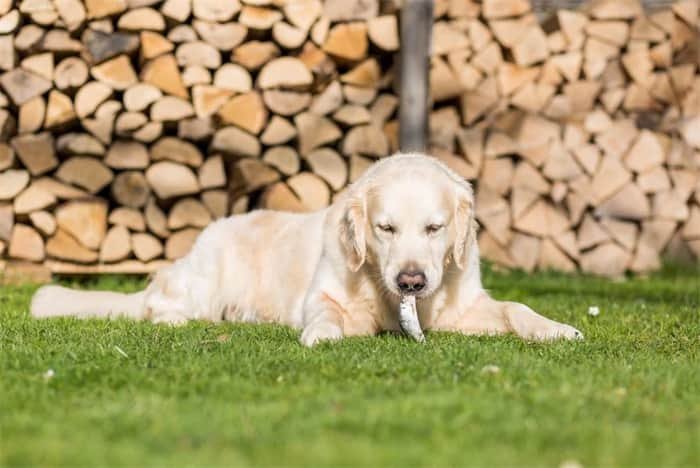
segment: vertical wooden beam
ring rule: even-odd
[[[400,130],[399,135],[399,145],[402,152],[425,151],[427,146],[428,126],[429,80],[429,59],[433,18],[433,0],[404,0],[401,13],[400,38],[401,42],[400,51],[400,92],[399,115]]]

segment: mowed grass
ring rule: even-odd
[[[650,278],[613,282],[600,279],[559,275],[487,272],[484,282],[496,297],[522,301],[552,318],[573,324],[587,335],[584,342],[528,343],[512,337],[473,337],[430,332],[424,345],[394,335],[350,339],[308,350],[298,344],[296,331],[280,326],[193,323],[179,329],[125,321],[31,320],[26,313],[33,286],[0,288],[0,465],[233,465],[399,465],[558,466],[569,460],[588,466],[700,466],[700,273],[696,270],[667,270]],[[77,285],[131,291],[141,288],[143,281],[125,278],[105,278]],[[598,318],[586,314],[592,304],[601,308]],[[487,366],[497,366],[501,372],[490,373]]]

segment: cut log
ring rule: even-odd
[[[332,81],[325,89],[318,94],[314,96],[309,110],[316,115],[326,115],[338,109],[343,104],[343,92],[342,87],[338,81]]]
[[[216,22],[225,22],[230,20],[234,15],[240,11],[241,7],[239,0],[232,0],[224,2],[217,0],[192,0],[192,11],[195,17],[202,20]]]
[[[367,106],[373,102],[377,95],[377,89],[373,88],[368,88],[351,85],[343,85],[343,94],[345,98],[349,103],[354,104]]]
[[[538,238],[521,234],[515,234],[509,248],[509,252],[510,256],[519,267],[528,272],[533,271],[537,265],[538,260],[540,256],[540,241]]]
[[[398,27],[396,16],[392,15],[386,15],[373,18],[368,21],[367,26],[368,37],[373,44],[383,50],[388,51],[397,51],[399,46]]]
[[[112,184],[111,193],[115,200],[122,205],[133,208],[138,208],[145,205],[150,195],[150,188],[142,172],[136,171],[126,171],[117,175]]]
[[[248,70],[253,71],[258,69],[274,58],[280,55],[280,50],[273,42],[249,41],[235,48],[230,59],[239,64]]]
[[[202,39],[211,45],[222,51],[229,51],[240,45],[245,39],[248,32],[245,26],[236,22],[224,23],[223,24],[198,20],[194,20],[192,24],[194,28]]]
[[[198,192],[199,188],[197,180],[191,170],[184,165],[168,161],[161,161],[151,166],[146,172],[146,178],[149,184],[159,198],[165,199],[177,196],[186,195]]]
[[[184,85],[178,69],[176,58],[171,54],[164,54],[146,63],[141,72],[140,77],[143,82],[151,84],[164,92],[184,99],[188,99],[188,92]]]
[[[132,231],[141,232],[145,231],[146,225],[144,215],[137,209],[126,207],[118,207],[110,212],[108,219],[108,223],[112,225],[124,226],[125,227]]]
[[[291,189],[283,182],[277,182],[267,187],[261,197],[261,207],[272,210],[280,211],[303,212],[308,210],[301,202]]]
[[[176,51],[176,60],[181,67],[195,66],[199,66],[210,69],[217,69],[221,64],[221,56],[218,50],[208,43],[201,41],[193,41],[180,44]]]
[[[224,65],[215,72],[213,84],[218,88],[228,90],[239,93],[244,93],[250,91],[252,88],[252,80],[248,71],[239,65],[229,63]]]
[[[54,195],[35,184],[34,183],[14,198],[13,208],[16,215],[20,215],[47,208],[56,202],[56,198]]]
[[[313,82],[313,77],[311,73],[301,60],[291,57],[282,57],[268,62],[262,69],[258,77],[257,86],[263,89],[277,88],[296,89],[302,89],[307,87]]]
[[[601,1],[594,3],[591,7],[590,13],[594,18],[601,19],[629,19],[634,18],[643,13],[641,3],[637,0],[618,0],[614,1]]]
[[[145,114],[138,112],[123,112],[117,117],[114,126],[114,132],[119,136],[128,137],[148,123],[148,119]]]
[[[17,105],[21,105],[33,98],[42,95],[50,89],[52,85],[51,81],[36,74],[32,73],[20,68],[16,68],[3,74],[0,78],[0,83],[12,100]]]
[[[132,247],[135,257],[141,261],[146,262],[159,257],[163,254],[163,247],[160,241],[155,237],[147,233],[136,233],[131,236]]]
[[[297,195],[304,206],[310,211],[318,210],[324,208],[330,204],[330,190],[323,180],[311,173],[307,172],[301,172],[288,179],[287,183],[290,187]]]
[[[307,37],[307,31],[304,30],[291,25],[283,21],[279,21],[274,24],[272,28],[272,38],[285,49],[297,49],[303,44]]]
[[[198,229],[188,228],[174,233],[167,239],[165,249],[165,255],[168,260],[175,260],[183,257],[190,251],[201,231]]]
[[[190,16],[192,8],[191,0],[166,0],[160,10],[163,15],[177,22],[184,22]],[[150,0],[148,0],[149,4]]]
[[[24,135],[13,138],[11,144],[23,166],[28,169],[32,176],[38,176],[47,172],[55,168],[58,164],[58,160],[55,155],[54,140],[50,133],[45,132],[35,135]]]
[[[62,230],[73,236],[84,246],[90,249],[98,249],[106,234],[107,222],[107,205],[102,201],[98,200],[90,201],[73,201],[65,203],[57,208],[55,214],[58,227],[60,228],[57,234]]]
[[[198,85],[204,85],[212,83],[212,77],[210,71],[206,68],[202,66],[198,65],[193,65],[189,66],[186,66],[182,74],[183,84],[187,87]]]
[[[237,21],[251,29],[263,31],[269,30],[276,23],[281,20],[283,16],[281,12],[275,9],[253,6],[243,6]]]
[[[643,128],[638,135],[637,139],[625,156],[625,163],[630,170],[640,173],[649,171],[655,167],[661,165],[665,160],[664,151],[659,141],[653,133]]]
[[[195,115],[194,109],[190,102],[174,96],[163,96],[154,102],[150,110],[150,119],[154,121],[177,121]]]
[[[486,231],[482,231],[479,237],[479,249],[482,256],[489,260],[507,268],[514,268],[516,265],[506,249],[502,246]]]
[[[600,244],[609,241],[610,237],[607,233],[590,215],[585,215],[578,231],[577,245],[579,249],[583,250]]]
[[[151,158],[155,161],[160,161],[165,159],[195,167],[201,166],[203,159],[203,155],[195,145],[186,141],[173,137],[163,137],[156,144],[151,147]]]
[[[229,126],[220,128],[214,135],[211,145],[211,150],[216,151],[235,156],[248,157],[259,157],[261,153],[261,145],[257,138],[242,130],[236,127]]]
[[[430,51],[432,55],[444,55],[451,52],[468,48],[469,42],[467,35],[451,24],[444,21],[437,21],[433,26]]]
[[[95,194],[111,183],[114,178],[113,172],[99,160],[91,157],[86,157],[76,156],[64,161],[56,172],[56,177],[66,183],[74,184],[84,189],[93,194]]]
[[[311,94],[307,93],[289,91],[275,90],[265,90],[263,94],[263,100],[266,106],[274,113],[284,116],[291,116],[297,114],[307,108],[311,102]]]
[[[167,238],[170,236],[170,232],[167,228],[167,218],[153,198],[152,198],[147,202],[144,213],[146,224],[149,230],[160,238]]]
[[[50,237],[46,244],[46,251],[49,257],[75,262],[86,263],[92,263],[97,261],[98,257],[97,252],[89,249],[80,244],[74,237],[62,229],[58,229],[54,236]]]
[[[191,119],[185,119],[178,122],[178,129],[177,134],[179,138],[194,141],[199,141],[209,139],[213,134],[215,129],[211,118],[195,118]]]
[[[117,32],[118,33],[109,33],[88,29],[83,33],[82,40],[86,46],[89,60],[93,64],[102,62],[122,54],[130,54],[139,48],[139,41],[137,36],[133,34]]]
[[[154,58],[172,51],[175,47],[173,43],[158,33],[150,31],[141,31],[140,35],[141,57],[146,60]]]
[[[215,219],[219,219],[228,216],[229,212],[229,198],[227,190],[209,190],[201,193],[201,198],[202,202],[214,218]]]
[[[389,151],[389,147],[387,139],[383,132],[375,126],[367,125],[353,127],[342,142],[342,153],[347,156],[354,154],[360,154],[375,157],[383,157],[388,155]],[[301,129],[299,134],[302,135]]]
[[[489,19],[517,16],[522,15],[530,11],[531,7],[530,2],[526,0],[484,0],[482,3],[482,13],[484,17]]]
[[[622,46],[627,43],[629,34],[629,27],[627,23],[623,21],[591,21],[585,25],[585,30],[589,36],[592,36],[617,46]]]
[[[359,22],[337,24],[331,28],[322,47],[324,51],[340,60],[351,61],[358,61],[366,57],[368,49],[367,30],[367,24]]]
[[[265,130],[260,137],[261,142],[266,145],[272,146],[286,143],[297,135],[296,129],[288,120],[276,115],[273,115],[266,127]]]
[[[101,104],[109,98],[112,94],[112,89],[105,84],[97,81],[93,81],[86,84],[79,89],[75,97],[74,105],[76,114],[81,118],[87,117],[93,114]]]
[[[12,205],[8,204],[0,204],[0,240],[9,241],[11,237],[12,231],[14,224],[14,214]]]
[[[70,122],[76,118],[71,99],[66,95],[56,90],[52,90],[49,95],[44,124],[44,128],[52,128],[64,125]]]
[[[199,185],[203,189],[208,189],[222,187],[226,185],[226,176],[223,159],[221,155],[213,155],[205,160],[199,169],[198,176]]]
[[[20,106],[18,118],[18,133],[22,134],[27,133],[35,133],[41,130],[42,125],[45,118],[45,110],[46,108],[45,101],[42,96],[38,96],[31,99]]]
[[[528,66],[546,60],[548,55],[547,38],[539,25],[533,25],[528,28],[515,46],[511,49],[516,63],[521,66]]]
[[[605,231],[617,242],[623,247],[629,251],[632,251],[637,243],[638,228],[636,224],[630,222],[626,222],[611,218],[605,218],[601,219],[600,224]]]
[[[81,87],[87,80],[89,75],[87,65],[84,61],[77,57],[68,57],[59,62],[55,68],[53,78],[56,87],[60,90],[72,89]]]
[[[4,143],[0,143],[0,171],[3,171],[13,166],[15,160],[14,151],[9,145]]]
[[[125,30],[137,31],[144,30],[163,31],[166,25],[163,15],[158,11],[148,7],[130,9],[127,13],[121,15],[117,23],[118,28]]]
[[[52,53],[47,52],[44,53],[32,55],[22,60],[20,64],[21,68],[26,70],[48,80],[52,80],[54,73],[54,57]]]
[[[566,216],[547,202],[540,200],[534,204],[534,206],[518,219],[514,220],[513,227],[519,231],[541,237],[550,236],[555,236],[567,230],[571,226]]]
[[[268,149],[263,156],[263,161],[270,166],[275,168],[283,174],[289,176],[299,172],[300,166],[300,161],[299,156],[295,149],[289,146],[276,146]]]
[[[159,138],[162,134],[163,130],[163,124],[160,122],[149,122],[136,131],[132,133],[132,137],[136,140],[141,142],[148,143],[152,142]]]
[[[262,98],[259,93],[255,91],[251,91],[234,97],[220,108],[217,114],[225,124],[233,124],[253,134],[258,134],[264,127],[267,121],[267,112]]]
[[[116,169],[145,169],[149,164],[149,157],[147,148],[143,144],[136,142],[123,140],[119,140],[110,146],[104,161],[107,166]]]
[[[366,107],[354,105],[345,105],[336,111],[333,115],[333,119],[337,122],[349,127],[366,124],[370,123],[371,119],[370,113]]]
[[[299,146],[299,151],[303,157],[316,148],[335,141],[341,138],[342,134],[340,130],[333,122],[328,119],[308,112],[305,112],[297,115],[294,119],[298,134]]]
[[[127,2],[124,0],[85,0],[85,4],[88,18],[93,19],[101,18],[122,13],[127,9]]]
[[[306,155],[305,159],[309,164],[313,172],[323,179],[330,185],[333,190],[338,191],[344,187],[348,178],[348,169],[346,163],[338,153],[331,149],[327,148],[319,148]]]
[[[29,217],[32,224],[39,232],[46,236],[51,236],[55,232],[57,225],[56,221],[52,214],[46,211],[36,211],[29,214]]]
[[[261,161],[253,159],[242,159],[235,164],[230,178],[230,189],[232,198],[236,199],[243,195],[250,193],[278,181],[280,177],[279,173]]]
[[[11,169],[0,173],[0,200],[11,200],[18,194],[28,185],[30,179],[28,171],[23,170],[13,170]]]
[[[127,228],[123,226],[113,226],[107,233],[100,247],[99,256],[99,262],[113,263],[124,259],[128,257],[131,251],[131,237]]]
[[[652,212],[655,217],[660,218],[678,221],[684,221],[688,219],[689,215],[689,209],[682,195],[675,189],[673,189],[668,191],[656,193],[653,198],[653,203]]]
[[[171,210],[167,222],[167,228],[175,230],[187,227],[205,228],[212,220],[210,213],[202,203],[193,198],[184,198],[176,203]]]
[[[34,262],[39,262],[43,260],[45,256],[45,250],[44,243],[41,236],[32,227],[22,224],[16,224],[13,229],[11,238],[9,242],[9,246],[8,253],[9,257]]]
[[[33,185],[40,188],[49,194],[57,198],[69,200],[72,199],[84,198],[90,195],[86,192],[77,188],[48,177],[42,177],[33,181]]]
[[[124,90],[137,82],[137,77],[129,59],[126,55],[121,55],[91,68],[91,75],[100,82],[105,84],[111,88],[117,90]]]
[[[628,183],[620,190],[604,202],[597,206],[595,213],[598,217],[607,216],[625,219],[643,219],[648,217],[651,211],[649,202],[643,193],[635,183]]]
[[[12,35],[0,35],[0,70],[8,71],[13,69],[16,65],[15,56],[15,52],[13,46],[13,39]]]
[[[581,269],[585,272],[603,276],[614,277],[620,277],[627,268],[632,256],[621,247],[611,242],[600,245],[591,251],[581,255],[580,263]]]
[[[553,241],[549,239],[544,239],[541,244],[540,249],[540,255],[538,261],[538,268],[541,270],[555,270],[559,271],[572,272],[576,271],[576,265],[565,253],[561,251]]]
[[[286,2],[283,6],[283,11],[286,18],[295,26],[305,31],[308,31],[321,14],[323,9],[321,1],[317,0],[301,0],[303,1],[291,2]]]

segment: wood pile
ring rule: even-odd
[[[186,253],[199,232],[214,219],[258,207],[305,212],[324,207],[375,160],[398,150],[396,63],[400,1],[349,0],[0,0],[0,259],[45,265],[53,272],[147,272]],[[578,10],[559,10],[542,23],[536,19],[527,0],[436,0],[430,73],[433,108],[430,121],[430,152],[476,185],[481,255],[507,267],[553,269],[611,275],[657,269],[664,253],[681,258],[700,258],[700,54],[697,0],[681,0],[660,11],[644,11],[638,0],[597,0]]]

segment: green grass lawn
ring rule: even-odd
[[[296,331],[280,326],[193,323],[180,329],[124,321],[30,320],[26,311],[33,287],[0,287],[0,465],[325,465],[501,465],[558,466],[569,459],[585,466],[700,466],[700,276],[697,271],[670,269],[653,277],[619,282],[551,274],[487,273],[484,282],[496,297],[523,301],[550,317],[576,325],[587,336],[584,342],[526,343],[512,337],[471,337],[430,332],[424,345],[394,335],[352,339],[307,350],[298,344]],[[144,283],[134,279],[104,278],[86,286],[135,291]],[[586,314],[590,305],[601,307],[598,318]],[[483,371],[489,365],[498,366],[498,374]]]

